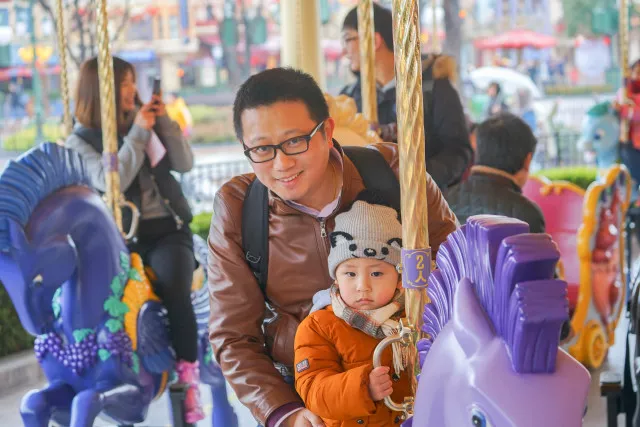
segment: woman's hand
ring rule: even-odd
[[[146,104],[141,107],[136,116],[134,123],[140,127],[147,130],[151,130],[155,124],[156,118],[156,113],[152,108],[151,104]]]
[[[166,106],[164,102],[163,103],[162,95],[160,94],[158,95],[153,95],[149,104],[157,116],[164,116],[167,114],[166,110]]]

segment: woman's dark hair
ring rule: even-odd
[[[255,74],[244,82],[237,92],[233,108],[233,117],[235,132],[238,139],[243,141],[243,132],[241,119],[242,113],[246,110],[271,105],[277,102],[293,102],[298,101],[305,104],[311,119],[318,124],[329,117],[329,108],[323,93],[311,75],[292,68],[274,68]]]
[[[101,129],[101,119],[100,96],[98,59],[95,57],[86,61],[82,64],[76,90],[75,105],[75,117],[79,123],[88,128]],[[125,128],[127,125],[125,115],[120,106],[120,86],[129,72],[135,80],[135,70],[132,64],[117,57],[113,57],[114,88],[116,101],[116,118],[118,126],[118,130],[121,134],[126,132]],[[136,105],[142,105],[137,95],[136,94]]]

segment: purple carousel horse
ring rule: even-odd
[[[439,250],[437,257],[438,269],[430,275],[428,292],[431,302],[425,306],[423,330],[430,336],[417,344],[422,368],[415,403],[413,427],[487,427],[582,426],[591,376],[583,366],[558,347],[561,326],[568,318],[567,283],[552,278],[559,254],[554,242],[545,234],[528,234],[528,225],[520,221],[503,217],[484,215],[470,218],[463,228],[451,234]]]
[[[90,188],[78,153],[48,142],[11,162],[0,176],[0,280],[6,288],[24,328],[36,337],[35,352],[49,383],[45,388],[27,393],[19,409],[26,427],[47,427],[51,419],[64,426],[85,427],[92,426],[99,413],[120,425],[130,425],[144,421],[151,401],[163,393],[171,376],[175,359],[169,341],[165,311],[147,279],[139,256],[130,253],[109,212],[98,194]],[[209,311],[207,290],[205,286],[193,291],[192,298],[198,322],[199,340],[200,380],[211,387],[213,398],[213,424],[217,427],[237,426],[237,418],[228,402],[224,379],[212,356],[207,337],[207,322]],[[196,241],[196,259],[206,266],[206,243]]]

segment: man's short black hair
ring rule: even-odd
[[[392,14],[390,10],[381,6],[375,2],[373,3],[374,15],[374,31],[380,35],[388,49],[393,52],[393,25]],[[357,6],[348,12],[344,20],[342,29],[352,29],[357,31],[358,29]]]
[[[242,84],[236,95],[233,108],[233,115],[234,127],[237,138],[241,141],[243,140],[243,132],[241,120],[241,115],[245,110],[273,104],[277,102],[287,102],[298,101],[305,104],[312,120],[319,123],[329,117],[329,109],[323,93],[311,75],[292,68],[273,68],[253,75]]]
[[[523,167],[527,155],[535,151],[537,141],[530,127],[520,118],[510,113],[502,113],[481,123],[476,129],[477,147],[475,164],[490,167],[514,174]]]

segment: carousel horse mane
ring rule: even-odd
[[[29,218],[41,201],[54,192],[65,187],[76,185],[89,185],[89,181],[79,154],[54,143],[45,143],[26,152],[15,161],[11,160],[3,172],[0,181],[0,251],[8,251],[12,248],[9,222],[6,218],[11,219],[23,228],[27,225]]]
[[[451,318],[454,311],[454,295],[459,283],[464,279],[470,280],[476,296],[495,333],[507,344],[513,370],[518,373],[551,373],[555,371],[561,325],[568,317],[567,286],[561,281],[552,279],[559,252],[554,242],[545,234],[528,234],[528,225],[520,220],[501,218],[498,222],[495,216],[482,215],[470,218],[465,226],[451,234],[441,246],[437,256],[437,269],[430,276],[427,291],[431,301],[425,308],[423,330],[430,336],[419,343],[420,361],[422,365],[439,334]]]
[[[357,107],[354,99],[346,95],[340,95],[335,97],[325,93],[325,98],[329,108],[329,115],[335,120],[335,139],[343,145],[351,145],[362,146],[382,142],[379,136],[373,130],[369,129],[369,124],[365,117],[357,111]]]

